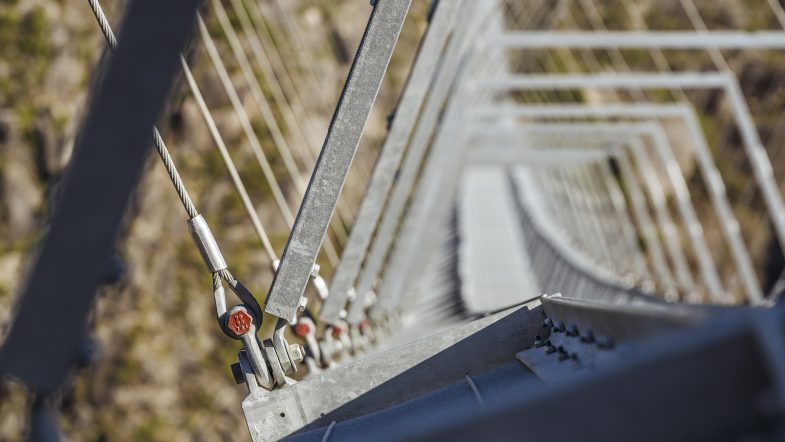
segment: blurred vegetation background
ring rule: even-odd
[[[239,343],[226,338],[214,323],[210,280],[186,230],[186,217],[156,156],[152,156],[129,210],[117,250],[128,268],[121,284],[102,290],[91,325],[99,352],[93,364],[75,373],[73,384],[62,393],[62,427],[72,440],[244,440],[248,438],[240,406],[245,388],[234,386],[228,365],[235,361]],[[60,175],[67,164],[92,83],[106,55],[105,45],[86,1],[42,0],[0,0],[0,339],[7,329],[15,300],[44,228]],[[258,0],[263,9],[272,11],[264,37],[278,48],[284,61],[304,57],[317,73],[317,83],[303,65],[292,63],[294,84],[304,96],[303,106],[296,109],[298,119],[314,127],[322,138],[371,9],[366,0]],[[212,226],[235,275],[263,298],[271,280],[270,264],[261,250],[196,106],[181,81],[159,127],[198,207]],[[507,0],[505,10],[511,28],[596,29],[599,23],[612,30],[651,29],[690,29],[694,26],[679,0],[595,0],[596,14],[581,0],[557,1]],[[770,249],[772,238],[759,192],[750,183],[751,172],[741,148],[739,136],[720,92],[687,92],[698,110],[762,279],[769,277],[765,269],[780,257]],[[785,105],[785,55],[774,51],[724,51],[730,66],[737,74],[779,177],[785,170],[783,109]],[[282,250],[289,231],[272,200],[228,100],[200,43],[188,55],[196,77],[278,251]],[[341,199],[351,211],[356,208],[383,136],[387,114],[393,109],[423,31],[429,0],[415,0]],[[765,0],[695,0],[708,29],[781,29]],[[606,51],[559,51],[510,58],[512,69],[524,72],[557,72],[571,70],[570,58],[584,69],[620,70],[619,58]],[[29,399],[21,387],[11,382],[0,383],[0,440],[21,440]],[[667,61],[674,70],[715,70],[709,54],[666,51]],[[254,126],[292,203],[301,198],[285,176],[266,127],[261,122]],[[631,70],[657,70],[649,51],[624,50],[618,53]],[[261,121],[231,56],[224,57],[253,121]],[[719,227],[703,216],[712,248],[727,269],[731,263],[724,252]],[[701,214],[710,211],[701,179],[686,163],[688,178]],[[290,35],[275,14],[287,14],[297,26],[307,53],[296,54]],[[222,54],[230,54],[226,40],[208,6],[204,15]],[[630,92],[613,96],[577,94],[566,98],[579,101],[636,100]],[[113,25],[119,22],[125,1],[106,0],[103,6]],[[651,101],[674,101],[669,91],[644,92]],[[683,143],[678,123],[667,124],[674,146]],[[566,100],[562,97],[533,96],[519,97],[528,102]],[[299,164],[307,180],[312,165],[303,160]],[[322,273],[328,277],[332,269],[322,259]],[[277,112],[278,121],[288,135],[291,131]],[[568,4],[558,17],[553,14],[563,2]],[[632,2],[640,14],[628,8]],[[330,99],[318,99],[320,91]]]

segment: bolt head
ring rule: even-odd
[[[299,363],[303,361],[305,354],[304,348],[300,344],[291,344],[289,348],[292,359],[295,363]]]
[[[236,309],[236,310],[229,315],[227,326],[230,330],[238,336],[242,336],[248,332],[252,326],[253,320],[252,316],[243,308]]]
[[[307,336],[310,332],[311,330],[309,325],[305,323],[301,322],[298,322],[294,327],[294,331],[297,336],[303,337]]]

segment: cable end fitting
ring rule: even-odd
[[[190,234],[209,270],[212,273],[227,269],[228,267],[217,243],[207,223],[201,214],[187,221]]]

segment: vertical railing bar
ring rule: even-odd
[[[423,38],[391,126],[374,168],[342,255],[331,282],[329,293],[320,313],[320,319],[328,323],[334,323],[339,320],[358,274],[373,234],[394,181],[396,172],[402,160],[406,145],[416,125],[418,116],[438,66],[439,56],[453,27],[457,9],[464,0],[441,0]]]
[[[313,273],[315,260],[325,236],[330,219],[333,213],[372,106],[374,102],[412,0],[379,0],[375,5],[333,119],[284,251],[269,292],[265,306],[265,312],[290,321],[295,320],[307,282]]]

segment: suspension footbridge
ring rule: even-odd
[[[785,12],[777,0],[759,2],[775,28],[709,30],[693,0],[679,0],[690,28],[651,31],[636,0],[617,1],[635,28],[609,30],[604,19],[608,6],[594,0],[438,0],[430,3],[416,54],[401,54],[413,61],[374,164],[356,153],[406,20],[412,19],[412,0],[375,0],[368,7],[368,23],[336,103],[323,92],[291,17],[281,16],[299,61],[290,59],[262,35],[271,4],[252,0],[160,2],[131,0],[123,17],[107,17],[98,0],[85,3],[110,51],[95,86],[56,208],[0,354],[0,369],[43,397],[56,393],[68,379],[104,267],[149,146],[153,144],[185,212],[185,224],[204,263],[204,294],[214,300],[216,327],[242,346],[231,369],[236,383],[248,393],[236,411],[244,414],[252,440],[715,440],[777,440],[785,435],[785,319],[778,304],[780,275],[768,273],[761,243],[785,251],[785,209],[781,180],[770,157],[784,140],[753,111],[763,97],[745,85],[734,54],[785,50]],[[166,143],[167,134],[153,126],[179,77],[196,105],[273,276],[270,287],[250,287],[221,248],[222,227],[209,226],[169,150],[188,148]],[[254,198],[247,177],[238,172],[237,153],[209,105],[195,69],[210,68],[269,194],[264,202]],[[334,111],[325,135],[300,115],[307,99]],[[51,408],[31,417],[33,435],[57,437]],[[284,248],[273,243],[263,202],[290,232]],[[728,124],[732,147],[721,146],[707,119]],[[742,169],[744,193],[728,184],[729,166]],[[352,184],[365,190],[355,205],[340,196]],[[704,57],[711,69],[692,70],[684,57]],[[307,70],[308,85],[292,79],[293,64]],[[742,221],[755,217],[756,229]]]

